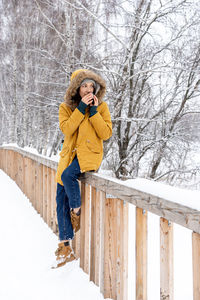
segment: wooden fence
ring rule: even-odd
[[[76,236],[72,244],[74,251],[80,259],[80,267],[88,274],[91,281],[98,285],[105,298],[121,300],[127,300],[128,283],[128,202],[136,206],[136,240],[135,244],[136,250],[136,300],[147,300],[147,215],[148,211],[160,216],[160,300],[174,300],[173,291],[173,222],[179,224],[192,230],[193,266],[193,300],[200,300],[200,211],[158,197],[151,194],[145,193],[128,186],[119,180],[109,178],[93,173],[87,173],[80,179],[82,200],[81,229]],[[56,204],[55,197],[56,191],[55,174],[57,167],[57,163],[47,158],[27,152],[16,147],[6,146],[8,147],[0,147],[0,168],[10,176],[18,185],[47,224],[57,233]],[[108,194],[112,196],[106,198]]]

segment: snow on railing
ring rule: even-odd
[[[93,282],[98,285],[105,298],[127,300],[128,262],[128,202],[136,206],[136,300],[147,300],[147,211],[160,216],[160,299],[172,300],[174,292],[173,263],[173,223],[179,224],[192,230],[193,264],[193,300],[200,300],[200,210],[192,199],[182,201],[171,199],[177,188],[166,186],[166,190],[162,188],[163,194],[157,192],[159,183],[146,181],[141,185],[141,181],[125,182],[98,174],[88,172],[80,178],[82,202],[81,221],[81,229],[76,235],[72,245],[77,257],[80,257],[80,267],[88,274]],[[57,233],[56,204],[55,198],[56,190],[55,174],[57,167],[57,162],[13,146],[0,147],[0,166],[18,185],[32,203],[34,207],[56,234]]]

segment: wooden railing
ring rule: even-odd
[[[147,215],[148,211],[160,216],[160,299],[173,300],[173,282],[173,222],[181,225],[192,230],[193,266],[193,300],[200,300],[200,211],[189,207],[160,198],[152,194],[142,192],[126,185],[124,182],[93,173],[88,173],[80,178],[82,200],[81,229],[75,237],[72,244],[74,251],[80,259],[80,266],[94,283],[99,286],[105,298],[121,300],[127,300],[128,294],[127,280],[128,276],[128,202],[136,206],[136,288],[136,300],[147,300]],[[57,167],[57,163],[47,158],[27,152],[16,147],[6,146],[8,147],[0,147],[0,166],[18,185],[31,202],[34,207],[56,234],[57,233],[56,204],[55,197],[56,191],[55,174]]]

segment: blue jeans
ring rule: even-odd
[[[70,210],[81,206],[81,201],[80,190],[79,186],[78,179],[80,175],[80,167],[76,156],[73,161],[63,172],[61,176],[62,181],[64,185],[64,187],[58,183],[57,186],[56,200],[57,206],[56,211],[57,209],[57,216],[59,232],[59,237],[60,241],[73,239],[74,234],[71,222]]]

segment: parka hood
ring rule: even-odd
[[[106,92],[106,84],[104,80],[101,76],[97,74],[92,71],[88,70],[80,70],[80,72],[74,71],[78,73],[77,74],[71,81],[64,97],[64,101],[66,105],[70,107],[72,111],[77,107],[77,103],[72,100],[72,97],[75,96],[77,90],[80,86],[82,81],[87,78],[91,79],[97,82],[100,86],[100,88],[97,94],[96,95],[99,101],[99,103],[100,105]]]

